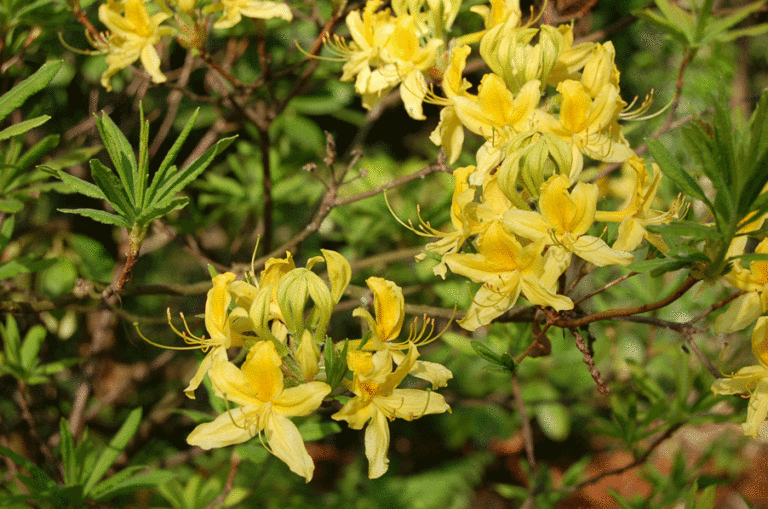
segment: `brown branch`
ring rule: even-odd
[[[573,319],[558,319],[552,323],[556,326],[569,329],[583,326],[596,321],[611,319],[619,317],[644,313],[665,307],[681,297],[693,286],[700,280],[690,275],[674,292],[667,297],[656,302],[628,308],[621,308],[609,310],[584,317]]]
[[[605,396],[609,396],[611,391],[607,386],[595,364],[594,360],[584,339],[578,331],[577,329],[570,329],[570,330],[574,337],[576,346],[583,355],[583,361],[587,366],[591,375],[597,386],[599,392]]]
[[[178,88],[174,88],[169,94],[167,100],[168,107],[166,115],[154,138],[149,150],[149,155],[150,159],[154,157],[169,133],[177,116],[181,98],[183,94],[180,89],[187,86],[195,60],[190,50],[187,54],[180,74],[176,84]]]
[[[631,272],[614,280],[586,295],[582,297],[573,303],[575,307],[584,301],[589,299],[613,286],[633,276],[639,274],[636,272]]]

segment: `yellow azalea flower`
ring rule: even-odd
[[[593,51],[590,53],[583,69],[582,77],[580,81],[583,86],[585,91],[593,98],[597,97],[607,83],[618,89],[620,74],[614,62],[615,56],[615,50],[612,43],[609,41],[604,44],[596,44]]]
[[[187,443],[206,449],[223,447],[244,442],[258,435],[266,441],[269,451],[287,464],[292,471],[305,478],[308,483],[312,478],[314,466],[296,426],[287,417],[308,415],[318,408],[324,398],[332,389],[323,382],[311,382],[289,388],[284,388],[281,368],[282,362],[272,342],[263,341],[252,346],[241,368],[225,360],[218,361],[211,367],[210,376],[216,395],[241,406],[218,416],[214,421],[197,426],[187,438]]]
[[[508,89],[513,93],[518,93],[524,85],[530,81],[538,80],[540,84],[547,83],[549,74],[557,62],[560,54],[566,43],[561,32],[554,27],[547,25],[542,25],[540,29],[530,28],[520,28],[512,30],[506,30],[509,21],[488,31],[484,36],[480,45],[480,54],[492,71],[503,79]],[[532,39],[538,35],[538,44],[531,44]]]
[[[563,39],[564,43],[557,60],[548,77],[548,85],[555,87],[562,81],[569,79],[578,81],[580,78],[579,73],[585,66],[597,46],[597,43],[589,42],[580,44],[573,46],[574,37],[571,25],[561,25],[557,28]]]
[[[173,34],[174,30],[170,27],[160,27],[161,23],[170,16],[162,12],[149,16],[143,0],[127,0],[120,2],[109,0],[106,4],[102,4],[99,8],[99,19],[110,31],[107,37],[106,50],[107,54],[106,61],[108,68],[101,76],[101,84],[107,91],[111,91],[110,78],[120,70],[129,66],[139,59],[156,84],[165,82],[166,78],[160,70],[160,59],[154,47],[162,37]]]
[[[443,43],[441,39],[431,38],[423,48],[416,33],[416,26],[413,16],[404,16],[396,18],[392,31],[381,48],[380,57],[382,63],[375,70],[363,69],[357,76],[355,87],[357,92],[363,96],[363,106],[370,110],[385,94],[399,83],[399,91],[407,113],[414,119],[422,120],[426,118],[423,114],[422,104],[429,90],[423,73],[435,64],[438,49]]]
[[[507,211],[504,216],[504,224],[515,234],[536,241],[540,241],[550,246],[548,252],[550,265],[547,269],[547,273],[554,272],[558,275],[564,271],[570,263],[572,252],[598,266],[615,264],[626,265],[632,262],[634,257],[628,252],[611,249],[602,239],[585,234],[594,223],[598,193],[598,188],[595,184],[577,183],[573,191],[569,193],[570,180],[566,176],[558,174],[552,176],[542,185],[539,202],[539,212],[516,210]]]
[[[768,261],[757,260],[751,262],[748,271],[737,260],[732,269],[725,277],[728,282],[746,292],[731,303],[726,311],[719,316],[715,323],[715,333],[728,333],[740,330],[757,320],[764,312],[768,311],[768,293],[766,286],[768,282]],[[768,254],[768,239],[763,239],[755,249],[754,254]],[[753,336],[753,345],[757,332],[757,327]]]
[[[500,25],[506,23],[510,30],[518,27],[522,17],[522,13],[519,0],[490,0],[488,5],[477,5],[470,7],[470,11],[479,15],[483,18],[485,29],[479,32],[464,35],[459,40],[464,44],[472,44],[478,42],[486,34],[488,30]]]
[[[426,258],[426,253],[433,253],[441,256],[451,252],[457,252],[469,236],[472,235],[473,225],[477,222],[473,214],[475,190],[468,183],[468,178],[475,170],[474,165],[455,169],[453,175],[455,181],[454,190],[450,214],[453,231],[445,232],[434,229],[429,222],[422,219],[418,230],[409,221],[407,225],[401,221],[403,225],[418,235],[428,237],[438,237],[439,240],[426,244],[424,252],[415,256],[416,260],[420,261]],[[446,271],[445,263],[442,261],[432,269],[434,274],[441,276],[444,280]]]
[[[409,349],[413,346],[422,345],[437,339],[438,335],[434,336],[426,331],[435,321],[425,318],[420,330],[416,330],[416,322],[412,325],[408,340],[401,342],[395,342],[401,332],[405,316],[405,307],[402,288],[390,281],[377,277],[369,277],[366,282],[374,297],[374,305],[375,319],[366,308],[356,308],[353,312],[353,316],[360,317],[366,321],[373,333],[371,338],[364,347],[365,350],[390,351],[396,364],[402,363],[406,357],[403,351]],[[410,372],[414,376],[431,382],[434,388],[445,386],[448,380],[452,378],[452,373],[445,367],[437,363],[422,361],[415,361]],[[356,348],[356,342],[352,342],[349,348]]]
[[[254,18],[263,19],[280,18],[288,21],[292,21],[292,14],[290,8],[284,3],[265,0],[220,0],[205,8],[203,12],[208,13],[223,10],[222,14],[214,24],[212,28],[223,29],[227,29],[233,27],[241,21],[243,16]]]
[[[397,387],[411,370],[418,356],[416,347],[411,345],[406,356],[393,372],[392,357],[390,351],[367,352],[356,350],[348,352],[348,365],[353,372],[352,390],[355,396],[346,403],[340,411],[330,416],[334,419],[347,421],[352,429],[361,429],[367,425],[365,436],[365,447],[369,465],[369,479],[378,478],[387,471],[389,462],[387,455],[390,440],[389,421],[398,418],[410,421],[428,414],[442,413],[450,410],[442,395],[433,392],[411,389],[397,389]]]
[[[188,343],[198,343],[201,349],[208,352],[188,386],[184,391],[189,398],[195,399],[194,392],[216,359],[222,358],[226,359],[226,350],[231,347],[244,345],[240,336],[232,333],[232,320],[245,318],[245,314],[241,312],[231,316],[228,311],[232,298],[228,290],[228,285],[236,278],[235,274],[229,272],[215,276],[212,280],[214,286],[208,291],[205,309],[205,326],[210,338],[197,338],[191,335],[178,332]]]
[[[399,84],[401,97],[407,112],[414,119],[424,119],[422,104],[428,90],[423,73],[433,66],[437,57],[437,50],[444,42],[440,39],[431,37],[422,48],[415,19],[412,15],[392,16],[389,10],[376,12],[381,0],[368,0],[362,14],[355,10],[346,17],[352,40],[349,44],[338,38],[329,44],[331,48],[345,63],[341,80],[348,81],[354,79],[356,92],[362,95],[364,108],[370,109],[387,93]]]
[[[483,284],[474,296],[473,301],[464,318],[458,322],[463,328],[472,331],[487,324],[511,308],[516,302],[522,291],[527,299],[535,304],[552,307],[558,310],[572,309],[573,305],[572,301],[566,297],[553,293],[552,287],[556,280],[549,281],[543,277],[544,266],[541,254],[544,245],[543,241],[535,242],[523,247],[514,236],[497,221],[492,223],[478,240],[476,254],[449,254],[445,256],[445,261],[451,271]]]
[[[675,202],[669,211],[663,212],[649,209],[655,198],[660,184],[662,174],[657,164],[653,164],[654,172],[653,179],[649,176],[643,159],[633,156],[625,164],[622,168],[629,168],[634,180],[625,203],[618,211],[596,211],[594,220],[602,222],[620,222],[617,239],[613,245],[613,249],[624,251],[633,251],[645,238],[663,253],[669,250],[661,235],[648,232],[645,227],[649,225],[665,224],[676,218],[680,203]]]
[[[761,426],[768,415],[768,318],[760,316],[757,320],[752,338],[752,350],[759,362],[759,365],[744,367],[734,374],[715,380],[712,385],[712,390],[715,394],[732,395],[738,394],[743,395],[748,394],[750,399],[748,407],[746,422],[742,424],[745,435],[756,437],[761,435]]]
[[[605,162],[623,162],[634,155],[633,151],[622,137],[616,121],[617,116],[626,105],[619,96],[619,88],[609,83],[605,84],[595,97],[591,97],[581,82],[566,79],[557,86],[557,90],[562,96],[562,103],[558,119],[537,109],[537,127],[543,131],[560,137],[572,145],[573,153],[573,166],[570,177],[574,179],[580,174],[583,167],[583,155]]]
[[[456,114],[463,125],[469,130],[482,136],[487,140],[477,153],[477,173],[470,178],[470,184],[480,185],[491,172],[495,168],[500,164],[507,155],[507,145],[519,134],[530,130],[534,127],[533,120],[535,111],[540,99],[539,81],[531,81],[525,84],[516,97],[508,90],[502,78],[494,74],[486,74],[482,79],[476,97],[466,96],[458,96],[453,99]]]
[[[471,83],[463,76],[466,60],[471,51],[470,47],[465,44],[453,47],[450,54],[450,62],[443,75],[442,84],[442,90],[446,97],[442,99],[433,97],[427,101],[442,105],[440,113],[440,121],[437,127],[430,135],[430,140],[436,145],[442,147],[449,164],[453,164],[461,154],[464,138],[463,125],[456,113],[453,103],[453,97],[466,95],[466,91],[471,87]]]

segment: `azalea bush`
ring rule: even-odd
[[[768,110],[765,1],[746,4],[706,0],[638,2],[394,1],[285,3],[265,0],[6,1],[2,13],[0,129],[0,289],[1,383],[6,397],[0,407],[1,505],[11,507],[606,507],[761,507],[762,476],[749,468],[768,429],[768,237]]]

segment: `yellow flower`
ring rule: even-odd
[[[624,168],[629,168],[633,175],[634,181],[626,201],[622,208],[616,211],[596,211],[595,220],[602,222],[620,222],[617,239],[613,245],[613,249],[625,251],[634,251],[644,238],[662,252],[669,250],[661,235],[648,232],[645,227],[649,225],[665,224],[676,218],[679,206],[677,202],[666,212],[657,211],[649,209],[656,196],[661,180],[661,172],[658,166],[654,163],[654,172],[653,179],[649,176],[643,159],[633,156],[625,163]]]
[[[470,47],[466,45],[460,45],[452,48],[450,55],[450,62],[443,75],[442,86],[446,99],[434,98],[427,100],[443,106],[440,112],[440,123],[430,135],[430,139],[436,146],[442,146],[449,164],[453,164],[461,154],[464,138],[463,126],[456,112],[452,99],[457,96],[465,96],[467,90],[471,87],[471,83],[463,76],[466,60],[471,51]]]
[[[752,338],[752,350],[760,364],[742,368],[736,373],[714,381],[712,385],[712,391],[716,394],[732,395],[737,394],[749,394],[749,402],[746,422],[742,424],[745,435],[756,437],[761,435],[760,429],[768,414],[768,317],[759,317],[756,323]]]
[[[357,11],[351,12],[346,19],[353,42],[347,43],[338,38],[329,44],[331,48],[345,63],[341,80],[348,81],[354,79],[356,92],[362,95],[364,108],[370,109],[387,93],[399,84],[401,97],[407,112],[414,119],[424,119],[422,104],[428,90],[423,72],[433,66],[437,57],[437,50],[444,42],[432,37],[422,48],[415,18],[409,15],[392,16],[389,10],[375,12],[381,0],[368,0],[362,14]]]
[[[626,265],[632,262],[634,257],[628,252],[611,249],[602,239],[585,234],[594,223],[598,193],[598,188],[595,184],[577,183],[573,191],[569,193],[570,182],[567,176],[558,174],[552,176],[542,185],[539,202],[539,212],[511,210],[504,214],[504,223],[511,231],[523,237],[549,245],[547,273],[562,273],[570,263],[572,253],[600,267],[613,264]]]
[[[229,283],[233,282],[236,276],[232,273],[223,273],[212,278],[213,288],[208,292],[205,309],[205,323],[209,338],[197,338],[191,335],[175,331],[189,343],[198,343],[201,349],[208,352],[188,386],[184,391],[189,398],[195,399],[194,392],[216,359],[221,358],[226,359],[226,349],[235,346],[243,346],[243,341],[239,334],[233,334],[232,329],[233,321],[246,318],[245,311],[241,307],[239,312],[230,314],[228,310],[232,298],[228,290]]]
[[[241,406],[218,416],[214,421],[197,426],[186,439],[188,443],[206,449],[216,448],[241,443],[263,433],[270,452],[286,463],[292,471],[304,477],[308,483],[312,478],[314,466],[296,426],[287,417],[308,415],[318,408],[324,398],[332,389],[323,382],[311,382],[291,388],[284,388],[281,368],[282,362],[272,342],[264,341],[252,346],[241,368],[225,360],[218,361],[211,367],[210,376],[216,395]]]
[[[626,105],[619,96],[619,89],[611,83],[606,83],[593,97],[586,89],[582,83],[574,80],[564,80],[557,86],[557,90],[562,96],[562,103],[558,120],[544,112],[537,110],[538,127],[544,132],[548,132],[560,137],[571,144],[573,148],[573,167],[570,173],[574,178],[580,174],[583,167],[583,155],[605,162],[623,162],[634,155],[633,151],[622,137],[616,119],[618,115]]]
[[[390,351],[367,352],[356,350],[348,352],[348,364],[354,375],[352,385],[355,396],[346,403],[342,409],[331,417],[336,420],[346,420],[352,429],[361,429],[367,424],[365,435],[365,447],[369,465],[369,479],[378,478],[387,471],[389,462],[387,455],[390,439],[388,420],[400,418],[410,421],[428,414],[442,413],[450,410],[442,395],[421,390],[396,388],[411,370],[418,356],[416,347],[411,345],[406,356],[397,368],[393,371],[392,358]]]
[[[518,134],[531,130],[534,126],[532,119],[540,98],[539,82],[535,80],[525,84],[515,97],[507,88],[502,78],[494,74],[487,74],[482,78],[476,98],[470,95],[458,96],[453,99],[456,114],[463,125],[468,129],[484,137],[486,142],[477,153],[477,173],[470,178],[470,184],[481,185],[487,177],[508,155],[507,146]]]
[[[126,0],[120,3],[113,0],[108,0],[107,4],[102,4],[99,8],[99,19],[111,32],[108,36],[106,45],[108,69],[101,75],[101,85],[111,92],[110,78],[120,70],[125,68],[139,59],[156,84],[165,82],[166,78],[160,70],[160,59],[154,47],[163,36],[174,34],[174,30],[170,27],[161,27],[160,24],[168,18],[168,14],[158,13],[150,16],[147,11],[143,0]]]
[[[356,308],[353,312],[353,316],[360,317],[366,321],[373,333],[371,338],[363,349],[380,351],[389,350],[396,364],[401,364],[405,358],[403,351],[409,349],[414,346],[426,344],[436,339],[440,336],[427,333],[427,329],[434,325],[434,321],[425,317],[422,327],[417,331],[415,320],[412,326],[407,340],[402,342],[395,342],[401,332],[405,316],[405,307],[402,289],[393,282],[377,277],[371,277],[366,280],[367,285],[374,295],[374,305],[375,319],[366,308]],[[410,374],[417,377],[431,382],[434,388],[445,386],[448,380],[452,378],[452,373],[441,364],[417,360],[413,364]],[[349,348],[356,348],[356,342],[352,342]]]
[[[731,303],[726,311],[719,316],[715,323],[715,333],[727,333],[741,330],[757,320],[764,312],[768,311],[768,292],[765,287],[768,283],[768,261],[757,260],[750,263],[750,267],[747,271],[737,260],[734,264],[733,269],[724,278],[738,288],[748,291]],[[768,254],[768,239],[763,239],[755,249],[754,254]],[[753,343],[755,338],[753,334]]]
[[[522,291],[527,299],[535,304],[552,307],[558,310],[572,309],[573,304],[569,298],[553,293],[552,286],[557,281],[544,278],[541,252],[544,245],[543,241],[531,243],[525,247],[496,220],[477,240],[477,254],[449,254],[445,256],[445,261],[451,271],[483,284],[474,297],[465,317],[457,323],[471,332],[487,324],[511,308],[516,302]]]
[[[223,29],[227,29],[232,27],[239,23],[243,16],[262,19],[280,18],[288,21],[292,21],[292,14],[289,7],[284,3],[265,0],[221,0],[209,6],[204,9],[205,14],[219,10],[225,11],[214,24],[212,28]]]

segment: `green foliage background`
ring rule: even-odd
[[[111,94],[98,87],[105,57],[77,54],[66,47],[89,48],[83,30],[66,1],[0,1],[0,91],[5,93],[48,61],[61,60],[61,67],[47,86],[5,118],[3,128],[47,114],[46,123],[2,143],[1,159],[9,169],[45,139],[19,186],[0,195],[0,302],[4,351],[0,368],[0,452],[3,456],[0,507],[93,507],[172,507],[349,508],[580,507],[577,492],[595,473],[587,467],[598,456],[623,451],[648,490],[642,494],[616,493],[607,507],[706,507],[716,484],[725,492],[746,476],[745,442],[738,430],[748,402],[734,398],[723,404],[710,391],[712,376],[690,352],[689,339],[671,331],[625,321],[592,324],[594,359],[612,394],[600,396],[569,332],[551,332],[552,355],[526,360],[516,369],[520,395],[531,421],[538,468],[533,468],[520,442],[523,424],[509,373],[488,370],[489,364],[468,342],[477,339],[493,353],[520,356],[530,341],[530,323],[499,323],[474,336],[454,326],[424,352],[426,358],[445,364],[455,375],[444,394],[454,412],[394,425],[390,472],[380,480],[367,480],[361,434],[329,424],[330,407],[298,422],[317,464],[315,479],[307,485],[255,442],[202,454],[185,443],[188,432],[222,404],[214,398],[185,399],[181,393],[202,353],[160,351],[141,340],[132,322],[151,340],[171,345],[176,340],[166,322],[166,309],[186,314],[193,332],[201,333],[209,263],[218,270],[248,267],[258,239],[257,259],[294,238],[312,221],[333,171],[350,166],[339,195],[342,201],[417,172],[437,159],[439,150],[428,141],[438,109],[426,106],[427,122],[409,120],[397,100],[373,114],[362,109],[351,83],[339,82],[341,64],[321,60],[301,94],[290,96],[296,75],[275,78],[246,96],[232,95],[220,76],[198,59],[190,66],[187,86],[151,86],[139,70],[118,73]],[[125,230],[59,210],[88,208],[104,210],[103,200],[76,194],[50,174],[57,171],[88,180],[90,157],[112,168],[96,127],[103,110],[134,147],[140,139],[139,103],[149,124],[149,175],[153,174],[198,107],[199,116],[176,161],[200,157],[201,140],[238,136],[183,192],[190,203],[149,225],[130,283],[117,295],[108,291],[124,263],[129,240]],[[433,277],[433,261],[412,261],[424,241],[397,223],[381,193],[335,207],[310,236],[289,249],[301,263],[322,248],[336,249],[353,263],[353,279],[346,309],[331,322],[334,338],[359,337],[359,325],[347,311],[359,304],[368,276],[383,276],[403,286],[411,314],[418,316],[427,307],[445,324],[455,306],[466,310],[472,297],[464,279]],[[672,101],[683,48],[679,41],[631,13],[650,5],[647,1],[602,0],[575,25],[578,35],[606,33],[616,47],[624,99],[653,92],[658,108]],[[751,112],[768,80],[767,38],[760,36],[702,46],[687,68],[677,117],[709,118],[716,100],[730,101],[737,125]],[[231,58],[230,74],[247,83],[265,74],[256,51],[268,53],[272,71],[296,65],[318,37],[319,27],[308,18],[291,22],[242,23],[226,34],[213,31],[208,50],[216,60]],[[448,222],[453,182],[449,174],[434,173],[387,191],[389,206],[400,218],[416,220],[416,209],[437,228]],[[673,271],[657,278],[643,273],[590,300],[593,312],[655,301],[686,278]],[[681,446],[661,472],[654,441],[714,423],[726,430],[694,453]],[[694,338],[700,350],[727,372],[751,362],[748,341],[736,341],[725,351],[721,339],[706,330]],[[691,293],[651,317],[679,322],[695,317],[729,292],[713,286],[703,299]],[[684,169],[697,167],[676,128],[658,139]],[[250,121],[236,102],[283,108],[266,128]],[[585,294],[627,272],[609,269],[586,276],[575,292]],[[627,136],[635,147],[664,123],[664,116],[631,126]],[[164,53],[163,69],[182,69],[188,52],[175,43]],[[295,7],[329,20],[333,7],[324,2],[309,2]],[[271,169],[271,218],[264,218],[265,159]],[[455,166],[468,165],[479,142],[473,139]],[[78,2],[88,19],[96,20],[97,1]],[[667,204],[679,189],[668,181],[658,195]],[[328,167],[327,131],[335,141],[336,160]],[[746,21],[750,26],[766,20],[762,8]],[[250,40],[246,49],[230,46],[227,38]],[[715,7],[725,12],[742,4],[724,1]],[[240,460],[234,478],[228,481],[232,459]],[[157,132],[168,134],[156,146]]]

